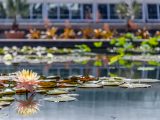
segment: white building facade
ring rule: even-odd
[[[30,23],[39,23],[43,21],[47,18],[51,21],[56,23],[61,22],[65,22],[63,21],[68,20],[74,23],[81,22],[81,23],[86,22],[97,22],[97,20],[100,22],[104,22],[113,23],[122,22],[125,20],[120,19],[117,14],[115,8],[116,4],[122,1],[131,2],[132,0],[82,0],[27,0],[30,5],[28,9],[28,16],[19,18],[19,22]],[[160,0],[136,0],[140,3],[141,7],[141,13],[136,19],[137,22],[148,23],[156,22],[156,23],[160,22]],[[0,14],[0,23],[8,23],[12,21],[11,19],[6,17],[1,11]],[[5,0],[0,0],[1,2],[5,2]],[[96,16],[100,15],[100,17]]]

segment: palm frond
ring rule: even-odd
[[[29,3],[28,5],[27,0],[6,0],[6,12],[8,17],[16,17],[17,15],[21,16],[25,16],[29,10]]]
[[[122,2],[116,5],[116,11],[120,18],[131,19],[133,17],[134,19],[135,16],[139,16],[140,14],[141,7],[139,3],[135,0],[130,4],[125,2]]]

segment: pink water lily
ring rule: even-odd
[[[17,83],[17,88],[24,88],[29,91],[32,92],[34,92],[35,87],[34,89],[34,87],[38,85],[38,80],[40,76],[37,75],[37,73],[33,72],[30,70],[23,70],[16,73],[16,80],[15,80]]]

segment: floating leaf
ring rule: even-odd
[[[88,83],[86,83],[78,87],[83,88],[99,88],[103,86],[100,84]]]
[[[131,83],[126,83],[121,85],[120,86],[120,87],[127,88],[146,88],[151,87],[151,85],[145,84]]]
[[[100,48],[98,47],[102,47],[103,43],[104,42],[95,42],[93,43],[95,47]]]
[[[44,98],[44,100],[52,102],[65,102],[78,100],[74,97],[72,97],[68,95],[60,95],[62,96],[57,96],[46,98]]]
[[[63,90],[57,89],[53,89],[55,90],[51,90],[46,93],[49,95],[56,95],[63,94],[67,94],[68,92]]]

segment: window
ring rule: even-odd
[[[74,3],[76,4],[71,4],[70,8],[71,12],[71,18],[74,19],[81,19],[82,18],[81,15],[81,6],[82,5],[78,4]]]
[[[93,8],[92,4],[83,4],[83,19],[92,19],[93,17]]]
[[[32,15],[33,19],[37,19],[42,18],[42,3],[37,3],[33,4],[33,6],[32,11],[33,9],[32,13],[33,11],[33,17]]]
[[[155,4],[148,4],[148,18],[151,19],[158,19],[158,14],[157,5]]]
[[[57,19],[58,17],[58,5],[56,4],[48,4],[48,18],[51,19]]]
[[[102,19],[108,19],[108,14],[107,5],[105,4],[98,4],[98,12],[97,10],[98,14],[97,12],[97,18]]]
[[[60,19],[69,19],[69,12],[70,4],[60,4]]]
[[[118,16],[116,10],[116,4],[110,4],[110,19],[118,19]]]

